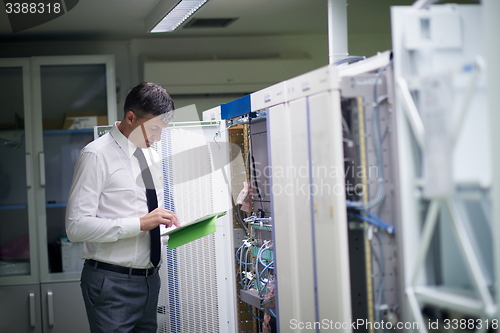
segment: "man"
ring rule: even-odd
[[[163,208],[160,173],[154,168],[158,158],[150,145],[161,138],[161,132],[173,118],[173,101],[163,87],[151,83],[141,83],[128,94],[124,107],[124,117],[108,133],[84,147],[76,164],[66,212],[66,227],[68,238],[74,242],[84,242],[82,258],[86,259],[81,278],[81,285],[89,322],[92,333],[103,332],[149,332],[157,332],[157,306],[160,280],[158,272],[160,252],[159,225],[167,227],[179,224],[174,213]]]

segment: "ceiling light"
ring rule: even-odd
[[[152,33],[165,32],[169,32],[174,30],[180,26],[188,18],[193,14],[204,4],[209,0],[182,0],[169,12],[167,14],[150,32]]]

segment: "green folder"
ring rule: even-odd
[[[181,223],[181,226],[162,234],[162,236],[169,235],[168,245],[168,249],[173,249],[190,242],[210,234],[214,233],[216,230],[216,225],[215,223],[216,219],[226,214],[226,211],[207,215],[190,222],[186,223]]]

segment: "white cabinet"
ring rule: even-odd
[[[3,108],[0,116],[0,332],[89,332],[79,285],[80,269],[66,269],[77,265],[63,263],[63,248],[66,249],[64,222],[66,203],[75,163],[81,148],[93,139],[93,129],[62,129],[65,113],[70,111],[100,113],[107,115],[109,124],[116,120],[116,94],[113,56],[93,56],[36,57],[16,59],[0,59],[0,104]]]

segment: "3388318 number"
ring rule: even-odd
[[[57,3],[5,3],[6,13],[9,14],[13,13],[16,14],[36,14],[49,13],[47,14],[55,13],[57,14],[61,12],[61,5],[58,1]]]
[[[499,319],[467,319],[463,318],[461,319],[445,319],[443,322],[443,328],[446,330],[459,330],[457,329],[466,330],[464,329],[473,330],[485,328],[488,329],[499,329]]]

